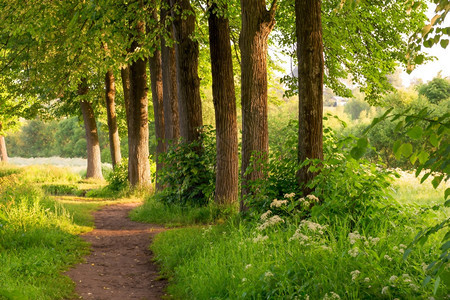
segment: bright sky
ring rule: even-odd
[[[422,79],[424,83],[432,79],[441,71],[442,77],[450,77],[450,45],[444,50],[439,44],[434,46],[431,48],[424,48],[426,53],[432,56],[436,56],[436,60],[427,63],[418,67],[408,75],[405,70],[403,73],[402,76],[403,85],[409,86],[410,82],[413,78],[418,78]],[[434,4],[430,4],[427,14],[430,18],[436,14],[434,13],[435,5]],[[444,27],[450,27],[450,16],[447,17],[444,22]]]

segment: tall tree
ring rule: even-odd
[[[115,107],[115,98],[116,92],[114,75],[112,71],[108,70],[105,76],[105,94],[107,114],[107,118],[109,134],[110,150],[112,162],[113,167],[114,167],[121,162],[121,157],[120,142],[117,123],[117,117]]]
[[[165,136],[166,148],[170,142],[174,140],[178,140],[180,136],[180,129],[178,109],[178,98],[177,83],[176,66],[175,49],[173,45],[173,27],[169,17],[169,11],[167,10],[170,5],[170,0],[164,0],[161,6],[160,19],[165,28],[165,36],[161,36],[161,49],[162,71],[163,93],[163,101]]]
[[[165,124],[163,102],[163,85],[162,76],[161,53],[157,47],[149,58],[149,65],[151,81],[151,85],[153,105],[154,110],[155,126],[155,133],[157,142],[156,153],[156,189],[159,190],[161,189],[158,176],[162,167],[160,159],[160,155],[165,152]],[[154,20],[157,20],[156,10],[153,10],[153,13],[152,13]]]
[[[323,159],[323,132],[322,128],[323,108],[323,84],[324,66],[321,17],[321,0],[296,0],[295,3],[298,69],[299,111],[299,131],[298,154],[299,163],[307,159]],[[314,177],[314,173],[308,171],[308,167],[304,167],[299,170],[297,175],[299,183],[302,187],[304,193],[307,194],[311,191],[304,185]]]
[[[259,179],[263,177],[263,173],[258,165],[255,165],[253,171],[247,172],[253,154],[257,154],[262,161],[267,159],[268,147],[267,96],[268,98],[267,83],[267,63],[268,37],[275,24],[275,16],[277,0],[273,0],[269,10],[266,9],[266,4],[265,0],[241,0],[241,11],[242,27],[240,39],[241,61],[241,94],[242,118],[242,195],[247,195],[250,191],[247,185],[249,181]],[[241,210],[245,210],[245,206],[243,200],[241,202]]]
[[[230,41],[230,33],[229,22],[224,14],[227,8],[226,3],[211,0],[210,5],[208,10],[209,14],[208,20],[211,61],[213,100],[215,109],[216,131],[216,146],[217,154],[215,202],[222,204],[237,202],[238,192],[238,146],[235,91],[233,73],[232,57]]]
[[[129,158],[128,165],[129,179],[131,186],[148,186],[151,182],[150,176],[149,149],[148,143],[149,139],[148,119],[147,76],[146,68],[147,62],[147,58],[141,57],[133,61],[129,67],[129,79],[130,87],[129,91],[128,116]],[[137,51],[141,46],[139,39],[145,35],[145,23],[142,21],[137,21],[135,30],[138,32],[131,45],[131,52]],[[142,0],[140,2],[142,7]]]
[[[191,5],[189,0],[171,0],[171,5],[173,6],[172,15],[174,19],[173,23],[174,35],[176,43],[175,48],[177,72],[178,102],[180,129],[181,137],[188,143],[199,139],[200,135],[198,129],[203,126],[202,115],[202,109],[199,86],[200,82],[198,74],[198,64],[199,46],[198,41],[194,40],[193,37],[196,22],[195,13]]]
[[[0,136],[0,161],[5,162],[3,163],[8,163],[8,157],[6,145],[5,141],[5,137],[4,136]]]

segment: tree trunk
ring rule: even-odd
[[[180,136],[180,129],[178,109],[178,99],[176,67],[175,48],[167,46],[166,40],[163,36],[161,39],[161,50],[162,70],[163,92],[164,119],[165,133],[165,143],[167,148],[171,141],[177,141]],[[165,25],[169,38],[173,39],[173,28],[172,24],[166,24],[168,12],[162,4],[161,11],[161,23]],[[170,6],[169,0],[166,0],[166,6]]]
[[[125,109],[127,121],[127,126],[128,128],[129,112],[130,92],[130,78],[129,67],[130,66],[126,65],[121,68],[121,75],[124,98]]]
[[[242,116],[242,196],[249,194],[248,182],[254,180],[263,178],[264,174],[261,168],[263,163],[267,160],[268,144],[267,97],[267,61],[268,37],[275,24],[274,16],[276,9],[276,0],[273,0],[270,10],[266,10],[266,5],[265,0],[241,0],[241,11],[242,27],[240,39],[241,59],[241,94]],[[245,173],[248,167],[249,167],[252,155],[257,155],[262,163],[253,166],[254,171]],[[247,210],[242,199],[241,202],[241,210]]]
[[[101,165],[101,154],[99,142],[96,122],[94,112],[91,103],[86,101],[80,101],[80,104],[84,122],[84,126],[86,135],[87,147],[87,171],[86,178],[103,179]]]
[[[299,101],[299,130],[298,159],[300,163],[307,159],[323,159],[323,131],[322,127],[323,109],[323,85],[324,65],[322,35],[321,12],[321,0],[296,0],[295,4],[296,20],[297,50],[298,59]],[[308,194],[312,191],[305,185],[312,180],[316,174],[308,171],[306,166],[297,173],[298,180],[304,194]]]
[[[8,163],[8,158],[6,145],[5,141],[5,137],[4,136],[0,136],[0,161],[2,161],[4,163]]]
[[[129,68],[129,77],[130,81],[129,100],[128,125],[129,149],[129,159],[128,164],[129,180],[132,187],[141,186],[149,186],[151,182],[150,175],[149,152],[148,107],[147,88],[147,75],[146,71],[147,59],[141,58],[132,63]],[[145,34],[145,26],[144,22],[138,22],[136,30],[141,35]],[[131,51],[135,51],[140,46],[138,42],[133,40]]]
[[[217,153],[215,202],[221,204],[227,204],[236,202],[238,195],[238,140],[237,136],[236,103],[234,82],[230,38],[229,20],[217,14],[217,10],[222,11],[226,11],[226,4],[222,7],[218,7],[215,1],[209,8],[210,13],[208,18],[211,61],[213,98],[215,110],[216,130],[216,145]]]
[[[115,79],[112,71],[110,69],[105,76],[105,94],[107,114],[107,118],[109,134],[110,149],[113,168],[121,162],[121,157],[120,142],[117,123],[117,118],[115,108],[115,96],[116,92],[115,85]]]
[[[156,153],[156,189],[160,191],[161,187],[158,181],[158,175],[162,169],[162,165],[159,158],[160,155],[165,152],[165,129],[164,125],[165,121],[164,117],[163,100],[163,83],[162,79],[161,58],[161,54],[159,50],[155,49],[153,53],[153,56],[149,57],[149,65],[151,81],[152,96],[154,112],[155,122],[155,133],[157,142]],[[153,12],[155,20],[157,19],[156,12]]]
[[[199,86],[200,80],[198,76],[198,63],[199,47],[198,42],[191,39],[191,34],[194,33],[196,20],[195,15],[189,0],[171,0],[171,4],[176,7],[172,12],[174,19],[173,24],[175,41],[177,42],[175,46],[177,73],[178,101],[180,129],[181,136],[185,142],[190,143],[200,138],[198,128],[203,126],[202,117],[202,110]]]

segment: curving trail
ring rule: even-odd
[[[81,299],[111,300],[118,299],[122,300],[129,299],[161,299],[164,295],[164,289],[167,281],[159,279],[158,268],[152,261],[152,252],[147,248],[155,234],[164,230],[164,228],[156,225],[133,222],[128,217],[129,211],[139,205],[139,203],[128,203],[106,206],[94,213],[95,223],[95,229],[81,236],[91,244],[92,253],[86,259],[85,263],[77,265],[66,273],[76,284],[75,290]]]

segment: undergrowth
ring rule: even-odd
[[[79,180],[79,177],[59,168],[42,167],[36,168],[32,167],[15,172],[10,172],[0,168],[0,174],[10,173],[10,175],[2,176],[0,180],[0,299],[58,299],[69,298],[73,296],[73,282],[67,277],[60,274],[70,266],[81,260],[81,257],[87,253],[88,245],[79,238],[77,234],[91,229],[89,220],[81,218],[75,222],[72,215],[76,208],[62,205],[46,195],[39,185],[30,184],[36,182],[60,182],[64,180],[68,183]]]

